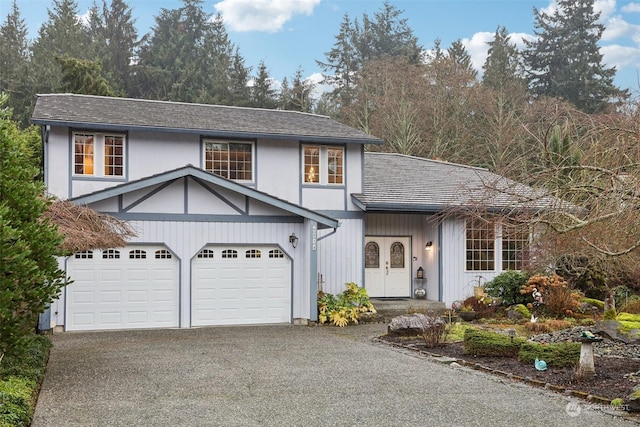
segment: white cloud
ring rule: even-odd
[[[630,3],[625,5],[620,9],[624,12],[629,13],[635,13],[640,12],[640,3]]]
[[[631,38],[636,40],[636,42],[640,42],[640,25],[631,24],[623,19],[619,16],[614,16],[607,21],[605,30],[602,36],[602,41],[609,41],[625,37]]]
[[[473,35],[471,39],[465,38],[461,40],[465,48],[471,57],[472,65],[476,70],[481,71],[486,60],[489,47],[488,43],[494,39],[495,32],[478,32]]]
[[[607,45],[600,48],[603,57],[603,61],[608,67],[615,66],[617,70],[621,70],[622,68],[627,66],[636,67],[640,67],[640,47],[636,47],[616,45]]]
[[[222,0],[213,6],[223,17],[225,24],[232,30],[242,32],[256,31],[265,32],[276,32],[281,30],[286,23],[292,19],[294,15],[300,14],[311,15],[314,9],[320,2],[320,0]]]

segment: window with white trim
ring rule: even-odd
[[[116,177],[124,177],[125,155],[125,135],[121,134],[100,133],[88,132],[73,132],[74,153],[73,160],[73,172],[75,176]]]
[[[473,219],[467,219],[466,224],[466,271],[491,271],[495,270],[495,239],[494,222],[478,218]]]
[[[529,258],[530,232],[527,226],[502,223],[502,270],[521,270]]]
[[[317,146],[307,145],[303,147],[303,179],[305,184],[340,185],[344,184],[344,148],[333,146]]]
[[[204,169],[209,172],[232,180],[249,181],[253,181],[253,143],[248,142],[213,140],[204,140]]]

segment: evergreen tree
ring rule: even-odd
[[[605,27],[597,22],[600,14],[593,11],[594,0],[558,0],[558,6],[552,15],[534,8],[537,40],[531,42],[525,41],[527,48],[523,54],[527,68],[530,89],[535,96],[543,95],[562,98],[586,113],[596,113],[604,111],[614,98],[625,98],[629,95],[615,86],[613,82],[616,71],[615,67],[605,68],[602,62],[602,57],[598,45]]]
[[[250,105],[253,107],[260,108],[275,109],[278,103],[276,91],[272,86],[274,80],[270,77],[265,63],[261,61],[258,66],[258,73],[253,82],[253,86],[251,88],[251,100]]]
[[[0,101],[0,353],[16,353],[20,351],[24,338],[34,332],[38,315],[46,310],[47,306],[59,293],[64,283],[64,272],[60,270],[56,259],[62,239],[55,227],[48,222],[41,219],[47,207],[43,183],[35,179],[38,175],[38,169],[32,165],[32,154],[28,152],[29,140],[37,136],[37,131],[19,131],[15,123],[10,120],[10,110],[5,107],[6,95]]]
[[[477,76],[477,73],[473,67],[470,55],[460,40],[456,40],[447,50],[448,56],[452,62],[452,64],[456,70],[460,75],[466,75],[470,82],[475,80]]]
[[[0,28],[0,93],[5,93],[9,95],[8,106],[13,109],[15,118],[23,127],[27,127],[30,117],[30,111],[28,99],[30,95],[28,76],[30,72],[29,44],[27,38],[27,29],[24,19],[21,18],[19,9],[15,0],[13,1],[11,11],[7,16],[5,21]]]
[[[250,71],[244,67],[244,60],[228,38],[221,15],[213,17],[202,10],[202,0],[183,0],[183,7],[173,10],[162,9],[160,15],[155,18],[156,24],[151,33],[144,36],[139,54],[139,64],[135,68],[137,79],[134,95],[145,98],[189,102],[246,105],[249,101],[248,90],[240,90],[239,85],[246,81]]]
[[[53,10],[48,10],[48,21],[42,25],[32,49],[33,55],[34,76],[32,96],[35,102],[35,93],[49,93],[58,91],[61,86],[61,80],[60,67],[55,60],[55,56],[62,56],[85,59],[90,55],[88,30],[82,24],[78,16],[78,6],[76,0],[53,0]]]
[[[404,12],[396,8],[386,0],[380,11],[374,14],[373,19],[364,13],[361,22],[357,20],[352,21],[345,15],[333,47],[329,52],[325,53],[326,62],[316,61],[323,71],[323,83],[332,84],[336,88],[331,92],[335,102],[345,108],[353,101],[354,91],[354,80],[357,74],[367,62],[385,58],[394,58],[406,60],[410,63],[415,64],[421,61],[422,49],[408,24],[406,19],[400,17]]]
[[[279,109],[289,110],[305,112],[311,112],[314,105],[314,100],[312,97],[312,93],[315,87],[315,85],[309,80],[303,80],[303,70],[299,67],[293,77],[291,86],[290,88],[287,78],[283,78]]]
[[[111,86],[119,92],[128,93],[131,85],[131,64],[135,54],[134,52],[138,44],[138,37],[131,9],[123,0],[112,0],[110,4],[103,0],[101,11],[96,4],[90,9],[89,22],[89,31],[91,36],[92,58],[102,63],[103,73]]]
[[[523,85],[525,82],[522,72],[522,67],[520,59],[520,55],[515,44],[510,42],[510,37],[505,27],[497,27],[494,38],[489,44],[488,56],[483,66],[484,73],[482,79],[483,85],[496,90],[508,90],[514,87]]]
[[[56,60],[61,66],[62,70],[62,90],[65,92],[101,96],[114,96],[114,92],[110,87],[108,82],[102,75],[102,67],[99,61],[92,61],[66,57],[62,58],[57,57]]]

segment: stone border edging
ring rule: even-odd
[[[447,361],[452,360],[449,363],[436,361],[439,358],[443,358],[443,356],[416,348],[408,345],[386,341],[377,337],[374,340],[381,343],[416,352],[429,356],[434,361],[441,363],[450,364],[455,362],[459,365],[471,368],[480,371],[485,372],[529,385],[549,390],[569,396],[579,398],[591,402],[606,405],[611,405],[611,400],[603,397],[589,394],[588,393],[567,388],[542,381],[533,379],[530,377],[523,377],[488,367],[477,363],[455,358],[447,358]]]

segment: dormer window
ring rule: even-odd
[[[206,171],[210,172],[229,179],[243,181],[253,181],[253,143],[249,142],[228,141],[214,140],[204,141],[205,151],[204,166]]]
[[[343,185],[344,176],[344,148],[331,146],[304,146],[304,163],[303,180],[305,184]]]
[[[74,175],[79,176],[112,177],[124,177],[125,135],[119,134],[83,133],[73,133],[74,151]]]

